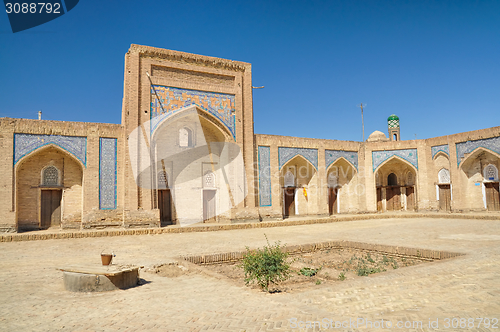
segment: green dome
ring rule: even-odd
[[[390,116],[389,115],[388,121],[395,120],[399,120],[399,117],[397,115],[393,114]]]

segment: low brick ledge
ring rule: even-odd
[[[296,254],[307,253],[331,249],[356,249],[368,252],[375,252],[392,256],[412,258],[416,258],[428,261],[440,260],[465,255],[462,253],[451,252],[436,250],[405,247],[349,241],[342,240],[340,241],[331,241],[299,245],[294,245],[282,247],[282,250],[292,255]],[[182,256],[180,258],[191,263],[204,265],[237,262],[242,260],[247,251],[237,251],[233,252],[200,255]]]
[[[409,218],[466,219],[489,220],[500,220],[500,214],[456,214],[450,213],[446,214],[434,213],[400,213],[396,214],[378,213],[376,214],[338,215],[339,216],[313,219],[286,219],[282,221],[268,221],[256,223],[220,224],[209,224],[201,226],[189,226],[185,227],[175,226],[160,228],[115,229],[103,230],[90,230],[68,231],[62,230],[51,233],[36,233],[36,231],[24,233],[4,234],[0,235],[0,242],[8,242],[59,239],[82,238],[116,236],[178,233],[201,232],[259,228],[281,227],[303,225],[350,221],[354,221],[374,219]]]

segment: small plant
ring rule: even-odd
[[[308,277],[311,277],[317,274],[317,272],[321,269],[314,269],[307,267],[303,267],[298,273]]]
[[[288,253],[283,251],[279,241],[272,245],[270,244],[266,235],[265,235],[268,245],[263,247],[263,249],[250,250],[247,246],[247,252],[244,256],[241,266],[244,270],[245,274],[245,283],[247,284],[255,282],[266,292],[270,292],[269,288],[270,284],[277,284],[288,279],[290,276],[290,265],[287,263]]]
[[[320,285],[321,284],[321,280],[317,279],[319,280],[316,280],[316,285]]]
[[[372,258],[370,254],[371,253],[367,253],[366,257],[367,261],[369,261],[371,263],[375,263],[375,262]]]
[[[346,278],[345,273],[343,272],[341,272],[338,277],[338,278],[340,281],[344,281]]]

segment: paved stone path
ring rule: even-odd
[[[294,321],[344,321],[345,328],[329,329],[333,331],[385,330],[364,324],[357,326],[345,321],[361,319],[374,323],[390,321],[394,326],[399,320],[408,327],[392,331],[500,331],[500,321],[495,328],[478,327],[478,319],[472,328],[470,319],[464,328],[452,328],[452,318],[500,318],[500,220],[463,220],[422,218],[370,220],[271,228],[209,232],[70,239],[0,243],[0,331],[229,331],[321,331],[320,327],[295,329]],[[64,290],[61,271],[55,268],[73,264],[100,264],[100,252],[104,249],[112,250],[116,253],[115,264],[135,264],[147,267],[175,261],[178,256],[244,250],[245,246],[258,247],[265,245],[264,232],[271,241],[280,240],[287,245],[302,244],[334,240],[345,240],[460,252],[467,255],[443,261],[428,263],[341,282],[326,283],[301,292],[274,294],[267,294],[224,279],[220,280],[203,274],[190,274],[174,278],[166,278],[150,273],[140,273],[146,283],[131,289],[100,293],[71,293]],[[429,329],[429,320],[439,320],[439,329]],[[411,326],[413,321],[422,321],[422,326]],[[450,318],[450,328],[445,328],[446,318]]]

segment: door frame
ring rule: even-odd
[[[329,215],[339,214],[339,194],[338,196],[339,191],[339,187],[328,187],[328,196],[327,198]],[[335,194],[335,201],[330,212],[330,200],[332,189]]]
[[[284,187],[282,188],[283,196],[283,218],[288,218],[290,217],[290,213],[287,214],[286,208],[286,199],[287,195],[286,192],[288,189],[292,189],[294,190],[293,195],[293,200],[291,204],[290,205],[294,204],[294,212],[293,216],[297,215],[298,209],[296,197],[297,189],[297,187],[292,187],[288,186],[290,187]]]
[[[214,206],[215,212],[214,210],[215,216],[214,214],[213,219],[216,223],[217,222],[219,221],[217,213],[217,197],[218,197],[216,188],[204,188],[201,190],[202,204],[201,215],[202,223],[206,223],[206,220],[211,220],[209,219],[205,219],[205,193],[206,191],[210,191],[214,192],[214,202],[215,208]]]
[[[442,184],[437,184],[438,200],[438,210],[447,212],[451,211],[452,199],[452,188],[451,184],[447,183],[440,183]],[[447,209],[441,210],[441,189],[448,189],[449,191],[449,199],[450,197],[449,204],[449,208]],[[449,188],[440,188],[446,186]]]
[[[64,213],[64,188],[60,187],[42,187],[44,188],[39,188],[38,203],[38,224],[40,229],[45,229],[43,228],[42,227],[42,195],[44,191],[53,191],[55,190],[60,191],[61,198],[59,203],[60,205],[60,223],[62,223],[62,221]],[[51,228],[52,224],[48,226]]]
[[[172,192],[170,188],[165,188],[167,189],[157,189],[157,204],[158,208],[160,211],[160,227],[164,224],[175,224],[173,216],[173,212],[172,205],[173,207],[172,200]],[[168,191],[169,192],[170,200],[169,205],[170,205],[169,209],[170,213],[170,220],[166,221],[162,221],[162,209],[163,203],[161,199],[161,197],[162,199],[164,194],[163,193]]]
[[[499,206],[498,210],[489,210],[488,205],[488,188],[485,187],[490,184],[494,187],[495,185],[500,187],[500,183],[500,182],[496,181],[486,181],[488,182],[483,182],[484,197],[485,209],[488,211],[492,211],[497,212],[495,211],[500,211],[500,188],[499,189],[498,198],[498,202]]]

